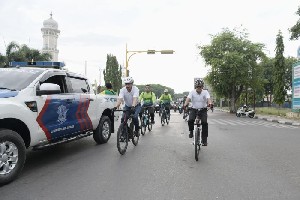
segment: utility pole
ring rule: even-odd
[[[156,54],[154,53],[159,52],[162,54],[172,54],[176,51],[172,50],[159,50],[161,51],[154,50],[142,50],[128,51],[127,47],[127,43],[126,45],[126,56],[125,75],[127,78],[128,74],[128,66],[130,58],[134,55],[138,53]],[[128,55],[130,52],[131,54],[128,57]]]
[[[87,61],[85,61],[85,76],[87,76]]]
[[[99,73],[100,71],[99,78],[99,84],[101,87],[101,79],[102,69],[103,68],[99,67]]]

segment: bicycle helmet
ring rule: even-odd
[[[131,85],[134,81],[132,77],[125,77],[124,80],[125,85],[126,84],[131,83]]]
[[[205,86],[204,85],[204,83],[202,79],[196,79],[194,83],[195,88],[200,86],[201,87]]]
[[[168,89],[166,89],[165,88],[164,93],[168,93]]]

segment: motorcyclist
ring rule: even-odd
[[[190,92],[184,104],[184,110],[188,106],[189,102],[192,102],[192,108],[189,113],[189,118],[188,122],[189,132],[190,130],[189,138],[193,138],[194,124],[196,116],[196,109],[206,108],[211,106],[210,94],[207,90],[203,90],[204,84],[203,80],[201,79],[196,79],[194,83],[195,89]],[[201,123],[202,125],[202,142],[203,146],[207,146],[208,129],[207,116],[207,110],[205,109],[200,112]]]
[[[212,101],[211,106],[211,110],[213,113],[214,105],[214,101]]]
[[[245,112],[249,111],[248,110],[248,106],[245,104],[244,103],[243,110]]]
[[[187,113],[186,109],[183,109],[184,115],[183,113],[183,118],[184,120],[187,116],[186,111]],[[184,104],[187,98],[187,95],[184,95],[182,103],[184,108]]]

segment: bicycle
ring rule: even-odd
[[[153,107],[151,106],[145,106],[144,108],[143,106],[143,111],[141,117],[140,116],[141,124],[141,134],[144,135],[146,131],[147,127],[149,132],[152,130],[152,123],[150,121],[150,113],[148,109],[149,108]]]
[[[161,123],[163,127],[165,123],[168,124],[169,124],[170,114],[168,114],[166,108],[165,109],[165,104],[161,104],[161,108],[162,106],[161,111]]]
[[[202,143],[201,142],[201,135],[203,134],[200,134],[202,130],[201,123],[201,113],[208,110],[208,108],[204,108],[198,109],[190,108],[196,110],[196,117],[194,125],[195,125],[194,132],[194,142],[193,142],[195,150],[195,160],[198,161],[199,154],[201,147]]]
[[[127,111],[123,110],[114,110],[117,111],[123,111],[123,118],[117,132],[117,146],[118,150],[121,155],[124,155],[127,149],[128,143],[128,142],[131,138],[133,144],[136,146],[137,146],[139,139],[139,134],[138,136],[134,134],[134,125],[133,121],[134,111],[130,110]]]

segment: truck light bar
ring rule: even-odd
[[[60,69],[65,66],[64,62],[59,62],[45,61],[41,61],[25,62],[21,62],[11,61],[13,62],[9,62],[9,66],[12,67],[30,67],[47,68],[53,68]]]

